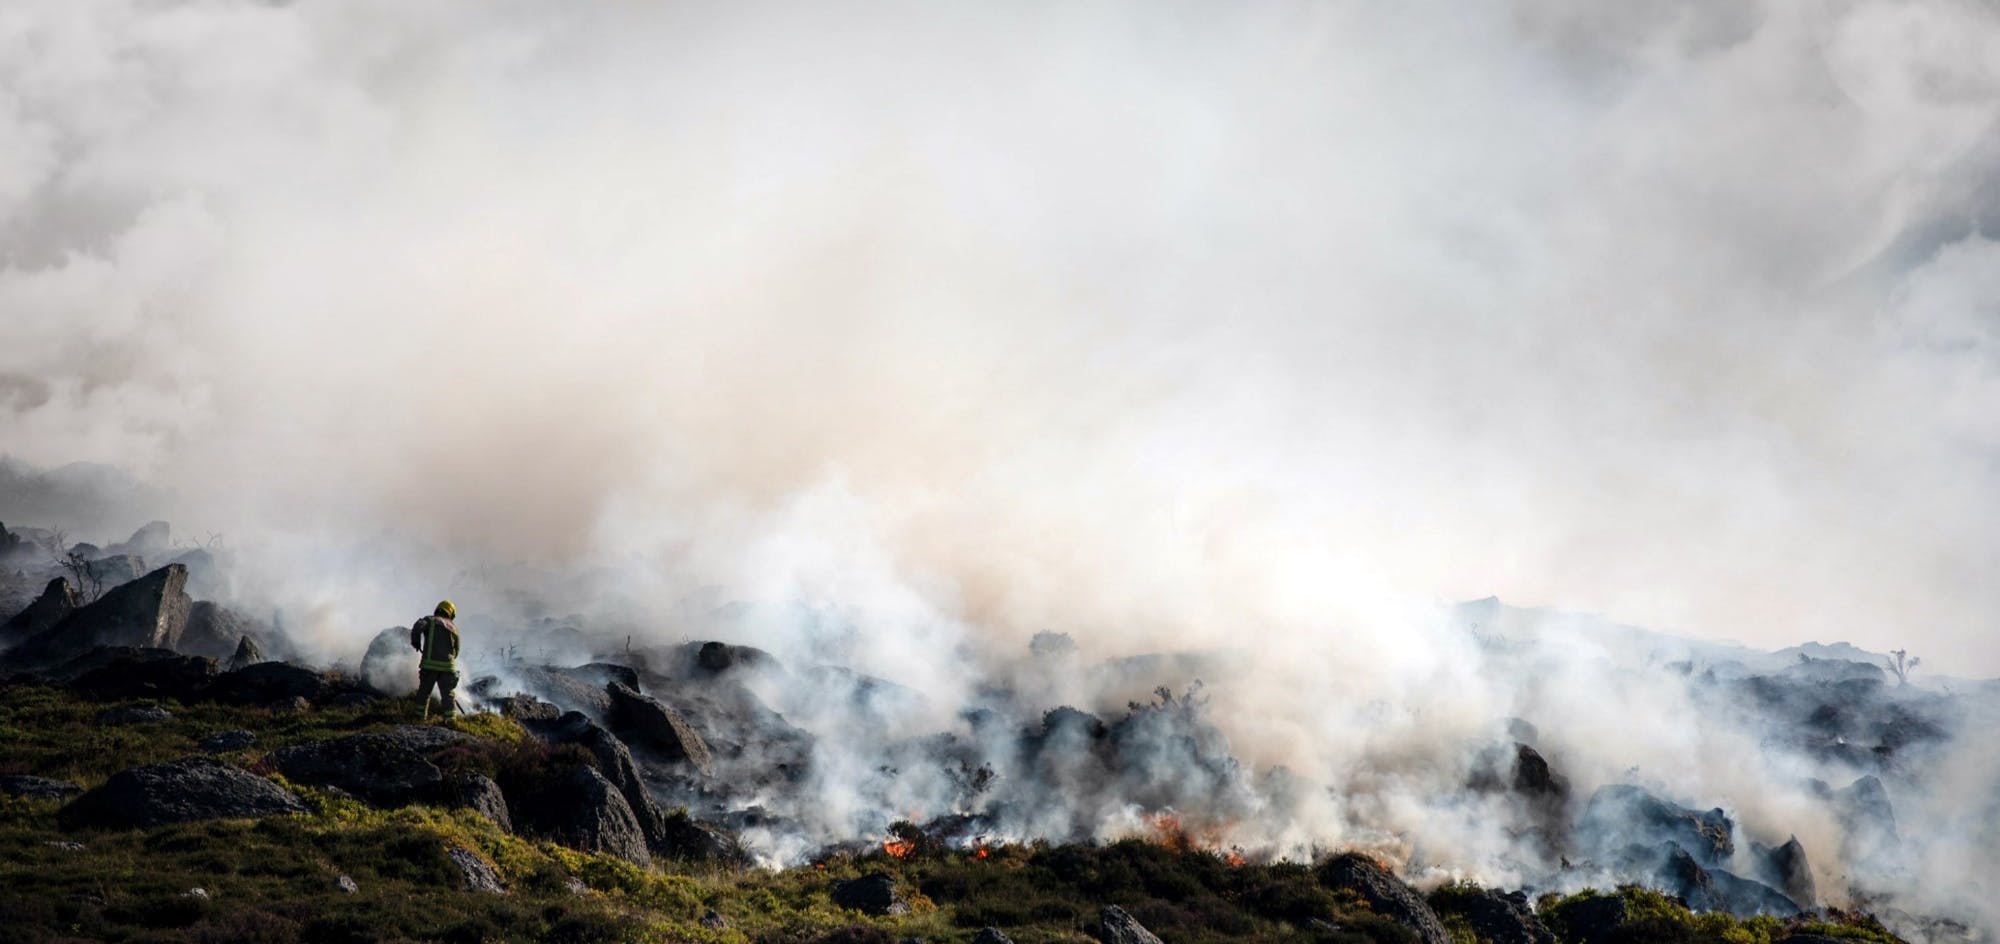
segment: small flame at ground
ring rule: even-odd
[[[915,843],[909,841],[893,838],[883,840],[882,847],[884,852],[892,857],[901,858],[906,857],[915,851]]]

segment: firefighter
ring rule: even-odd
[[[456,611],[449,599],[438,603],[432,615],[421,618],[411,628],[410,644],[421,653],[419,677],[419,699],[423,702],[425,718],[429,718],[429,697],[433,686],[437,687],[442,704],[442,716],[448,720],[455,714],[455,688],[458,682],[455,660],[460,650],[460,636],[454,622]]]

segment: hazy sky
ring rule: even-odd
[[[907,599],[1005,639],[1054,626],[1108,648],[1227,641],[1246,628],[1293,625],[1357,597],[1502,598],[1775,647],[1812,638],[1909,648],[1959,674],[2000,674],[2000,488],[2000,135],[2000,9],[1983,2],[1049,3],[190,3],[18,0],[0,7],[0,452],[36,465],[108,461],[177,493],[177,525],[339,547],[389,533],[472,559],[641,560],[665,572],[660,591],[712,582],[822,600]]]

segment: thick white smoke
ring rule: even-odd
[[[1488,593],[1773,648],[1812,638],[1910,649],[1962,676],[1998,674],[1999,556],[2000,251],[1985,237],[2000,210],[2000,12],[1974,0],[1672,3],[882,4],[181,3],[27,0],[0,9],[0,451],[28,463],[109,462],[171,490],[158,515],[240,547],[236,586],[333,654],[470,587],[532,583],[551,612],[590,611],[656,641],[698,634],[710,598],[845,615],[735,623],[742,639],[894,678],[948,712],[1037,630],[1069,631],[1089,656],[1227,648],[1248,661],[1206,692],[1244,759],[1350,787],[1279,843],[1374,839],[1499,871],[1513,850],[1476,809],[1439,810],[1413,785],[1463,782],[1455,744],[1487,736],[1497,717],[1532,714],[1582,785],[1656,775],[1689,801],[1719,795],[1790,824],[1816,816],[1736,732],[1703,727],[1683,696],[1570,658],[1503,677],[1428,605]],[[1027,677],[1061,700],[1106,694],[1088,681]],[[1967,797],[1991,786],[1977,757],[1952,780]]]

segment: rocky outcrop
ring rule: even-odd
[[[113,775],[101,786],[85,793],[57,814],[63,828],[146,828],[166,824],[218,818],[250,818],[310,812],[303,801],[264,777],[208,757],[191,757],[175,761],[132,768]]]
[[[1364,856],[1350,853],[1332,858],[1319,869],[1319,880],[1329,888],[1351,890],[1360,896],[1375,913],[1398,923],[1413,932],[1423,944],[1451,944],[1451,939],[1436,914],[1420,896],[1386,870]]]
[[[517,798],[510,811],[522,830],[579,850],[609,854],[642,865],[652,861],[648,841],[639,820],[621,792],[594,767],[581,766],[570,769],[534,796]]]
[[[1106,944],[1162,944],[1162,940],[1141,924],[1121,907],[1116,905],[1109,905],[1102,909],[1100,915],[1100,939]]]
[[[26,608],[0,624],[0,648],[11,646],[52,629],[82,605],[81,595],[66,577],[51,579],[41,594]]]
[[[613,681],[606,688],[610,703],[607,720],[612,730],[629,743],[651,750],[665,760],[684,763],[704,774],[713,773],[713,760],[707,744],[698,732],[673,708],[622,683]]]
[[[145,560],[139,556],[131,554],[113,554],[93,558],[82,565],[85,575],[93,586],[100,591],[106,591],[138,579],[147,573]]]
[[[902,915],[909,913],[910,908],[906,899],[890,875],[878,872],[855,879],[835,883],[831,890],[831,900],[836,906],[856,910],[871,916]]]
[[[390,807],[445,799],[443,773],[424,754],[440,745],[426,744],[414,735],[392,732],[360,734],[280,748],[267,755],[267,761],[289,780],[306,785],[337,788],[379,806]]]
[[[621,795],[640,826],[649,848],[665,842],[664,814],[646,788],[628,748],[612,734],[579,712],[571,711],[552,722],[542,722],[528,725],[531,730],[551,744],[569,744],[581,747],[592,755],[602,776]]]
[[[48,666],[73,659],[98,647],[126,647],[175,649],[184,633],[192,601],[184,590],[187,574],[185,566],[169,565],[107,592],[102,598],[73,612],[53,627],[24,641],[6,655],[10,663],[26,667]]]
[[[197,744],[198,749],[206,753],[224,753],[245,750],[257,744],[257,735],[246,729],[232,729],[215,733],[202,738]]]
[[[136,531],[124,542],[106,547],[104,554],[127,554],[156,559],[170,549],[171,526],[168,522],[156,520],[147,523]]]
[[[1762,914],[1788,916],[1800,913],[1800,906],[1772,888],[1758,882],[1737,876],[1724,870],[1704,868],[1687,850],[1670,843],[1663,846],[1664,862],[1658,867],[1656,878],[1665,890],[1687,902],[1696,911],[1721,911],[1740,917],[1749,917]]]

